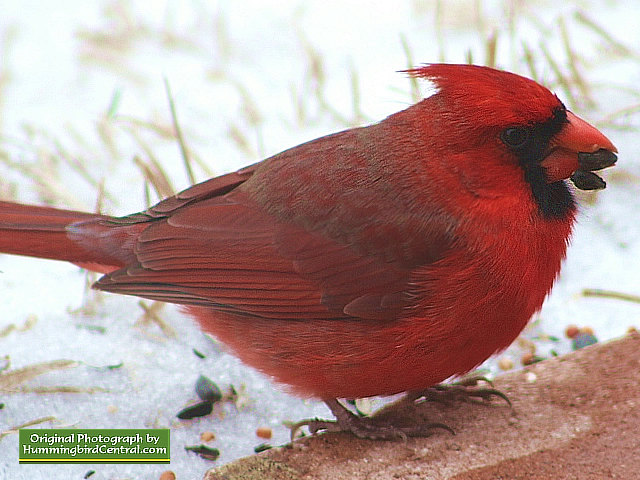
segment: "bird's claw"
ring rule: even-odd
[[[291,441],[295,439],[297,433],[302,427],[306,426],[312,435],[321,431],[330,432],[348,432],[361,439],[378,440],[390,440],[401,439],[405,442],[408,437],[429,437],[435,429],[443,429],[455,435],[454,429],[445,424],[436,422],[418,425],[404,426],[396,426],[390,423],[382,421],[374,417],[364,417],[356,416],[337,401],[326,402],[338,420],[307,419],[296,423],[290,426],[291,432]]]
[[[336,421],[320,419],[317,418],[313,419],[307,419],[288,425],[287,425],[290,430],[291,441],[293,442],[301,428],[307,427],[311,435],[314,435],[320,431],[334,432],[338,432],[342,431],[340,427]]]
[[[489,403],[493,397],[498,397],[502,399],[513,409],[513,405],[507,395],[493,387],[493,383],[483,376],[474,374],[463,378],[457,382],[449,384],[438,384],[421,391],[407,393],[407,400],[414,402],[421,401],[421,400],[434,402],[449,403],[456,401],[463,401],[475,403]],[[478,387],[479,382],[487,383],[490,387]]]
[[[301,421],[291,426],[291,441],[295,440],[297,433],[302,427],[306,426],[311,434],[314,435],[319,432],[347,432],[352,434],[358,438],[373,440],[391,440],[400,439],[405,441],[410,437],[427,437],[431,435],[435,429],[443,429],[455,435],[454,429],[445,424],[435,422],[421,425],[401,427],[388,424],[371,421],[372,419],[368,417],[354,417],[359,420],[346,426],[341,425],[336,421],[331,420],[311,419]]]

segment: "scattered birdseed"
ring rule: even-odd
[[[570,325],[566,327],[565,332],[566,337],[572,339],[580,333],[580,329],[575,325]]]
[[[184,446],[185,450],[193,452],[197,454],[201,457],[205,459],[214,461],[219,457],[220,453],[219,449],[211,447],[204,445],[195,445],[193,446]]]
[[[269,450],[269,449],[273,448],[272,445],[271,445],[267,443],[262,443],[253,448],[255,453],[259,453],[263,451]]]
[[[202,359],[206,358],[206,356],[202,353],[194,348],[192,350],[194,354],[198,357]]]
[[[530,365],[541,361],[545,359],[544,358],[539,356],[532,353],[526,353],[522,355],[521,360],[522,365]]]
[[[272,429],[268,427],[258,427],[256,431],[256,435],[261,438],[265,439],[269,439],[272,438]]]
[[[176,474],[172,471],[168,470],[161,473],[159,480],[176,480]]]
[[[511,370],[513,367],[513,360],[512,360],[508,357],[501,357],[498,361],[498,367],[502,370]]]
[[[577,336],[572,339],[572,346],[573,350],[577,350],[585,347],[591,345],[598,343],[597,337],[591,333],[580,332]]]
[[[512,369],[514,366],[514,362],[508,357],[501,357],[498,361],[498,365],[500,369],[504,371]]]
[[[216,402],[222,399],[223,395],[219,387],[213,381],[206,377],[201,374],[197,381],[195,386],[195,390],[199,398],[204,401],[212,402]]]
[[[212,412],[213,408],[213,403],[210,401],[203,401],[190,406],[183,409],[177,414],[177,418],[185,420],[208,415]]]

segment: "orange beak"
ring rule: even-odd
[[[590,124],[568,111],[567,116],[568,123],[564,127],[550,142],[551,151],[540,164],[545,170],[547,181],[551,183],[566,179],[571,177],[578,188],[585,189],[595,189],[604,188],[605,182],[592,172],[615,164],[617,149],[607,137]],[[582,180],[576,181],[576,177]]]

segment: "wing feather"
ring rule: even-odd
[[[241,194],[206,199],[180,207],[166,218],[154,219],[140,234],[134,249],[137,262],[104,276],[96,285],[99,289],[180,304],[208,306],[220,310],[270,318],[288,318],[301,320],[313,318],[361,318],[378,319],[391,318],[404,304],[409,272],[407,268],[371,255],[365,255],[338,241],[289,223],[279,221]]]

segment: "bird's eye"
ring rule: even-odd
[[[512,148],[519,148],[525,145],[529,139],[530,135],[530,129],[523,127],[511,127],[506,129],[502,132],[501,137],[502,141],[508,146]]]

